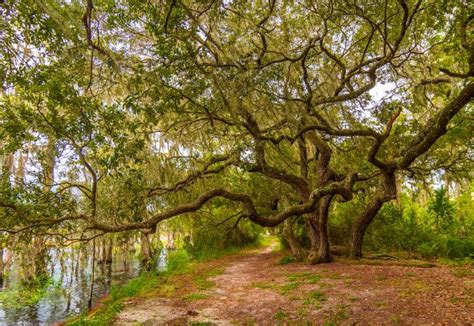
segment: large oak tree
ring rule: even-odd
[[[396,175],[405,172],[415,173],[420,164],[437,164],[436,141],[450,130],[465,130],[470,121],[459,116],[472,114],[474,64],[473,21],[472,8],[466,1],[390,0],[352,1],[254,1],[248,4],[236,1],[89,1],[8,1],[1,4],[2,27],[0,61],[3,68],[1,108],[2,151],[5,157],[29,145],[54,147],[55,159],[62,172],[51,176],[45,157],[35,156],[29,177],[12,188],[10,182],[3,182],[0,200],[2,230],[13,233],[35,230],[71,238],[88,231],[89,236],[140,229],[148,232],[167,219],[197,211],[216,197],[231,202],[239,217],[271,228],[300,215],[306,218],[312,245],[307,259],[311,262],[331,261],[327,225],[333,200],[349,201],[360,188],[372,190],[372,202],[354,218],[351,255],[361,257],[364,232],[382,206],[396,196]],[[469,149],[458,148],[462,157]],[[42,191],[45,182],[52,191]]]

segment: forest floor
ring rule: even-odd
[[[223,325],[258,324],[271,325],[276,323],[293,325],[318,324],[332,325],[337,324],[397,324],[414,325],[443,324],[474,325],[474,267],[468,266],[458,267],[403,260],[356,260],[338,259],[332,264],[310,265],[295,262],[283,265],[279,263],[284,254],[268,248],[232,255],[203,264],[189,273],[173,277],[157,292],[124,302],[124,307],[115,320],[115,325],[155,325],[210,324]]]

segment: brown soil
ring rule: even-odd
[[[267,250],[228,257],[210,264],[212,268],[220,268],[220,275],[202,273],[210,276],[205,279],[205,289],[195,282],[200,272],[178,278],[174,282],[180,288],[167,297],[150,297],[129,301],[117,318],[115,325],[139,324],[152,325],[181,325],[201,322],[219,325],[251,324],[266,325],[280,324],[291,325],[335,324],[350,325],[354,324],[373,325],[390,324],[413,325],[474,325],[474,269],[470,267],[456,267],[438,266],[429,268],[416,266],[412,261],[362,261],[338,260],[334,263],[310,266],[303,263],[278,264],[283,254]]]

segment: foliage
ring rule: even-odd
[[[393,205],[388,205],[383,208],[370,228],[366,236],[366,246],[372,250],[389,252],[394,251],[407,252],[420,255],[425,258],[433,258],[437,257],[456,258],[472,257],[474,250],[474,216],[472,212],[465,204],[465,195],[470,196],[470,188],[454,202],[448,197],[444,187],[434,191],[434,195],[425,206],[421,204],[415,199],[404,196],[401,205],[401,209]]]
[[[455,209],[454,205],[450,201],[445,188],[441,186],[441,188],[435,191],[434,198],[430,202],[428,208],[428,213],[433,215],[432,219],[436,227],[440,230],[445,230],[449,229],[452,225],[454,217]]]
[[[236,227],[230,226],[230,229],[225,230],[225,226],[217,227],[210,225],[202,224],[202,226],[198,226],[192,230],[192,242],[185,244],[185,247],[192,257],[199,259],[205,259],[214,258],[223,253],[228,252],[234,249],[238,250],[253,245],[257,245],[259,242],[261,229],[253,224],[249,223],[241,223]]]
[[[40,277],[42,278],[34,278],[29,280],[28,284],[19,284],[14,288],[10,288],[0,292],[0,304],[7,309],[16,308],[20,308],[26,305],[32,305],[36,304],[41,300],[48,296],[54,296],[55,293],[62,290],[57,283],[50,278]]]
[[[170,274],[181,273],[185,272],[187,267],[189,266],[188,264],[190,260],[190,258],[186,250],[182,249],[178,250],[170,253],[167,258],[167,264],[166,273]]]

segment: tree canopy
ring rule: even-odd
[[[332,201],[351,201],[358,192],[370,192],[370,202],[357,215],[352,230],[352,256],[361,256],[364,232],[384,204],[397,197],[397,178],[422,178],[438,169],[469,176],[472,157],[472,110],[474,66],[473,7],[468,1],[401,0],[339,1],[312,0],[296,1],[112,1],[8,0],[0,4],[1,69],[0,128],[3,165],[0,198],[0,230],[11,233],[36,232],[70,240],[91,238],[105,233],[135,230],[153,231],[160,222],[185,214],[194,214],[207,205],[221,205],[237,223],[247,220],[270,228],[289,221],[296,216],[305,216],[312,245],[308,259],[311,263],[331,260],[327,227]],[[31,152],[24,174],[10,174],[12,154]]]

